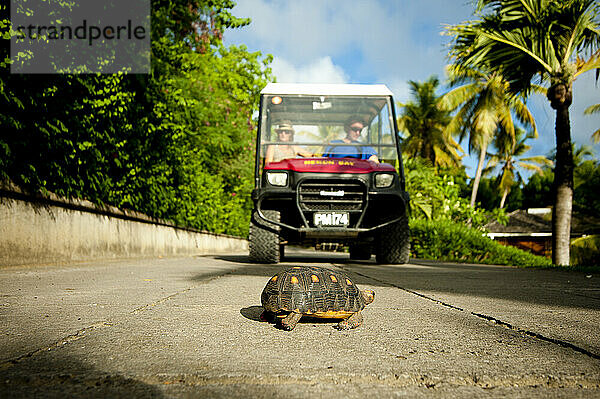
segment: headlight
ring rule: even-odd
[[[390,187],[392,184],[394,180],[394,175],[392,174],[384,173],[380,173],[375,176],[375,186],[378,188],[383,188]]]
[[[287,184],[288,174],[284,172],[267,172],[267,179],[269,183],[270,184],[274,186],[286,186]]]

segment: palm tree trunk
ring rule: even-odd
[[[555,174],[554,183],[554,204],[552,216],[552,222],[553,238],[552,242],[553,250],[552,255],[553,263],[557,265],[569,265],[570,261],[570,242],[571,222],[573,191],[573,162],[572,147],[570,135],[569,111],[568,106],[557,110],[556,127],[556,140],[557,144]]]
[[[557,147],[556,152],[556,161],[554,183],[554,205],[552,213],[552,260],[555,265],[570,265],[570,241],[573,189],[573,168],[574,170],[571,138],[569,108],[572,101],[572,93],[571,86],[558,84],[548,90],[548,96],[552,106],[556,111],[556,121],[555,130]]]
[[[482,173],[484,163],[487,149],[487,144],[484,144],[480,150],[480,154],[474,179],[470,204],[474,208],[476,199],[478,188]]]
[[[509,191],[507,190],[509,189],[504,189],[500,204],[500,209],[503,209],[505,202],[506,199]]]

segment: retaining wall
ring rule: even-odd
[[[0,189],[0,266],[66,263],[91,260],[138,257],[196,255],[241,252],[247,250],[247,241],[236,237],[189,229],[180,228],[135,212],[123,211],[113,207],[98,207],[87,201],[61,199],[53,195],[31,197],[12,187],[8,189],[4,187]]]

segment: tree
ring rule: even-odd
[[[495,72],[486,73],[480,69],[470,68],[455,64],[448,67],[449,82],[450,86],[459,86],[444,95],[444,105],[451,110],[459,108],[448,129],[459,131],[461,140],[469,135],[469,151],[476,151],[479,155],[476,172],[473,182],[470,204],[474,206],[485,160],[488,146],[496,135],[506,135],[511,143],[515,143],[515,124],[512,117],[513,113],[522,124],[533,129],[533,134],[537,136],[534,118],[522,100],[517,96],[508,94],[508,84],[499,73]]]
[[[595,154],[591,146],[585,145],[577,146],[573,143],[574,181],[574,187],[573,210],[581,215],[590,216],[595,219],[600,218],[600,201],[597,194],[600,189],[600,163],[593,158]],[[556,159],[556,149],[549,156],[550,159]]]
[[[432,167],[427,160],[419,157],[405,161],[407,191],[411,193],[410,203],[412,211],[410,216],[411,220],[420,219],[439,221],[451,221],[459,223],[468,223],[475,228],[480,228],[489,221],[489,215],[481,209],[471,207],[466,199],[462,197],[460,184],[456,184],[453,176],[440,172],[439,168]],[[502,211],[494,216],[503,217]]]
[[[554,174],[552,169],[548,167],[543,167],[542,174],[533,174],[524,185],[522,190],[523,194],[523,202],[522,204],[523,208],[539,208],[552,206],[552,195],[554,179]]]
[[[575,187],[574,194],[574,210],[578,212],[585,218],[591,217],[594,220],[600,220],[600,199],[597,194],[600,188],[600,162],[593,160],[584,160],[575,168],[574,175],[574,183]]]
[[[254,129],[252,114],[257,110],[259,92],[271,78],[268,66],[271,57],[249,52],[245,47],[223,47],[222,38],[224,29],[248,24],[250,20],[233,17],[229,11],[235,4],[230,0],[152,0],[151,73],[147,75],[26,75],[8,74],[9,57],[8,46],[0,46],[0,181],[9,180],[30,192],[51,191],[63,197],[73,197],[135,210],[188,227],[246,236],[252,202],[250,196],[253,185],[252,157]],[[0,44],[5,44],[11,36],[6,31],[11,22],[0,18]]]
[[[409,158],[418,157],[429,160],[433,166],[452,167],[459,167],[461,158],[457,152],[462,151],[459,146],[448,132],[446,128],[451,119],[449,111],[441,107],[440,103],[441,97],[435,93],[440,83],[436,76],[432,76],[425,82],[421,83],[413,81],[408,81],[414,101],[399,105],[402,107],[398,121],[400,130],[408,134],[402,142],[402,150]]]
[[[497,153],[491,153],[486,172],[492,172],[495,168],[500,167],[500,171],[498,187],[502,195],[499,207],[504,208],[505,202],[508,195],[514,185],[516,179],[519,183],[523,181],[519,168],[535,171],[542,176],[543,170],[541,166],[549,166],[553,165],[552,161],[543,156],[522,157],[531,147],[524,142],[536,136],[531,132],[526,135],[523,129],[517,128],[515,131],[515,141],[512,140],[509,135],[504,134],[496,135],[493,142],[493,146],[497,149]]]
[[[553,229],[553,262],[558,265],[568,265],[573,191],[573,169],[569,109],[572,102],[572,83],[577,76],[588,71],[600,68],[600,4],[595,0],[478,0],[476,10],[482,19],[449,27],[448,32],[454,36],[450,56],[456,63],[500,73],[509,82],[511,92],[529,94],[535,79],[548,84],[547,97],[551,106],[556,112],[556,126],[555,131],[557,151],[554,186]]]

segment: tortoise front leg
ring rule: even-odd
[[[278,326],[282,329],[288,331],[289,331],[293,330],[301,318],[303,314],[295,312],[291,312],[286,316],[278,320]]]
[[[344,330],[353,329],[358,327],[362,324],[363,318],[361,313],[360,311],[351,315],[351,316],[344,320],[340,321],[336,327],[339,330]]]

